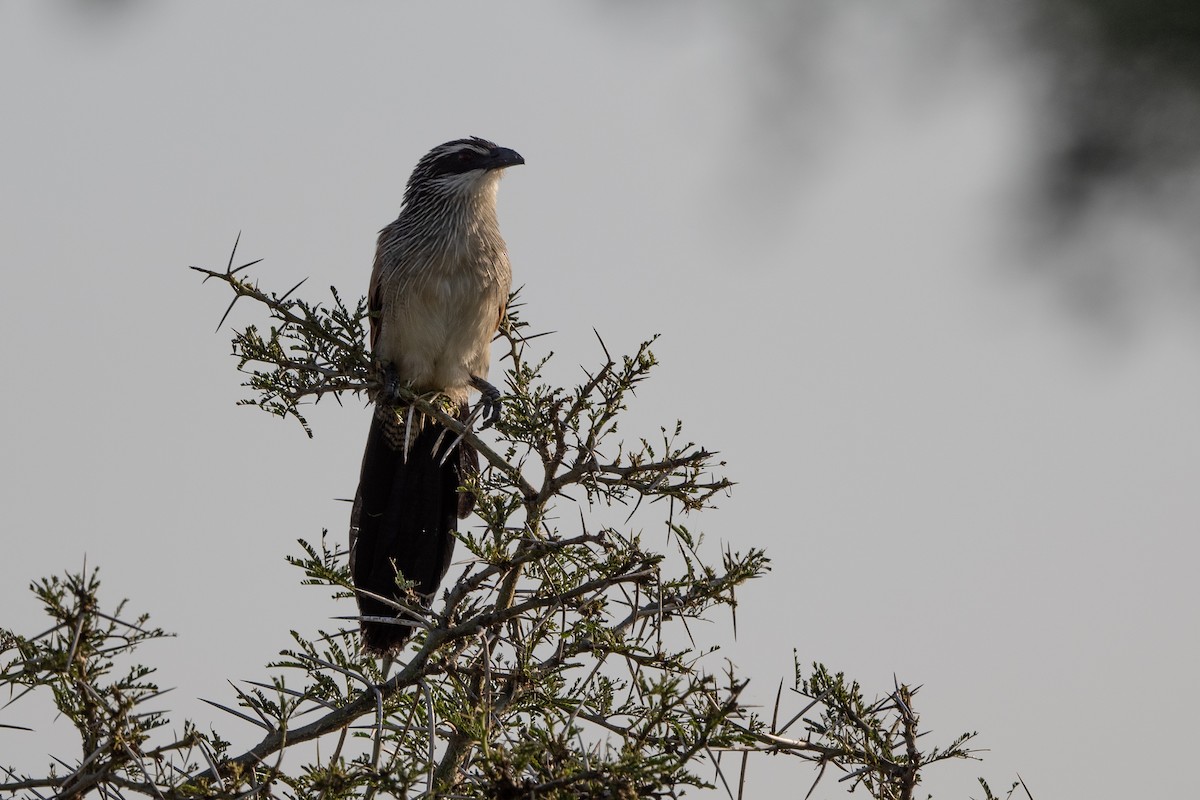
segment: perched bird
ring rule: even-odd
[[[377,394],[350,525],[350,563],[360,611],[363,646],[367,651],[389,655],[412,635],[412,618],[379,597],[411,605],[397,586],[397,576],[412,583],[419,600],[427,605],[450,565],[458,519],[469,515],[475,498],[460,490],[465,476],[478,471],[478,453],[430,418],[408,412],[396,398],[397,385],[419,393],[439,392],[450,399],[460,420],[467,419],[470,390],[481,392],[485,427],[499,417],[499,391],[486,382],[490,361],[490,344],[503,317],[511,285],[511,267],[496,215],[496,194],[502,170],[525,162],[517,152],[477,137],[451,141],[434,148],[418,162],[409,179],[399,217],[380,232],[368,296],[373,356],[383,375],[383,389]]]

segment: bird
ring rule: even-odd
[[[351,515],[349,561],[358,604],[362,647],[367,653],[393,656],[413,634],[414,615],[395,606],[412,607],[412,596],[399,588],[397,581],[409,582],[418,602],[427,608],[450,565],[458,520],[472,513],[475,497],[462,489],[463,482],[478,471],[478,452],[434,420],[409,410],[397,396],[397,387],[404,386],[417,394],[438,393],[448,398],[457,419],[466,422],[472,418],[469,402],[472,389],[482,396],[476,413],[485,428],[499,418],[501,393],[487,381],[491,343],[504,317],[512,280],[508,251],[498,225],[496,199],[500,176],[506,168],[526,163],[520,153],[477,136],[438,144],[417,162],[407,183],[399,216],[380,231],[368,293],[371,356],[381,376]]]

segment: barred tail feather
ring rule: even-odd
[[[404,422],[391,407],[380,406],[373,415],[351,519],[350,566],[355,587],[367,593],[405,602],[405,595],[397,587],[397,571],[405,581],[412,581],[421,602],[427,606],[451,563],[458,518],[469,513],[474,499],[458,491],[465,473],[477,464],[477,453],[463,442],[454,446],[458,452],[446,452],[457,437],[429,419],[408,435],[408,445],[404,448]],[[361,620],[363,647],[370,652],[385,654],[399,649],[413,634],[412,620],[380,600],[363,593],[358,594],[360,616],[398,618],[396,622]]]

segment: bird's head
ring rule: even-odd
[[[419,161],[411,174],[406,192],[406,198],[412,198],[420,194],[452,195],[467,196],[487,191],[494,192],[501,171],[508,167],[525,163],[524,158],[515,151],[478,137],[471,137],[447,142],[434,148]]]

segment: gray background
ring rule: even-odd
[[[977,729],[985,761],[934,768],[924,787],[938,796],[979,796],[975,774],[1003,787],[1020,771],[1036,797],[1185,797],[1196,746],[1198,468],[1195,168],[1183,165],[1155,187],[1101,186],[1064,221],[1038,188],[1048,155],[1060,140],[1051,59],[1016,36],[1011,20],[963,13],[964,4],[656,4],[343,4],[86,2],[0,5],[0,228],[5,276],[0,305],[6,388],[0,395],[5,555],[0,561],[0,624],[33,634],[43,625],[26,584],[36,577],[97,564],[110,600],[127,597],[180,637],[147,649],[172,708],[201,722],[222,716],[194,698],[231,699],[225,678],[256,678],[294,628],[311,633],[341,612],[283,562],[297,538],[343,537],[369,413],[357,403],[312,408],[316,436],[233,403],[243,395],[224,332],[212,333],[228,298],[185,267],[223,265],[237,232],[264,285],[281,290],[307,276],[310,297],[334,283],[350,298],[364,292],[377,230],[395,216],[410,166],[433,144],[474,133],[520,150],[529,163],[505,176],[499,210],[530,320],[557,354],[552,376],[568,383],[601,357],[592,328],[617,352],[661,331],[658,377],[641,389],[625,435],[649,434],[681,417],[691,438],[721,451],[738,486],[717,510],[689,522],[717,543],[768,548],[775,571],[740,593],[739,638],[722,651],[754,679],[747,699],[768,705],[797,653],[862,679],[871,695],[900,680],[922,685],[923,722],[940,741]],[[0,719],[38,724],[36,735],[0,729],[2,759],[30,767],[64,732],[27,700]],[[803,795],[812,774],[788,760],[760,758],[749,771],[753,797]],[[217,718],[219,726],[252,742],[255,731]],[[815,795],[838,798],[844,788],[828,782]],[[651,542],[662,531],[643,514]]]

